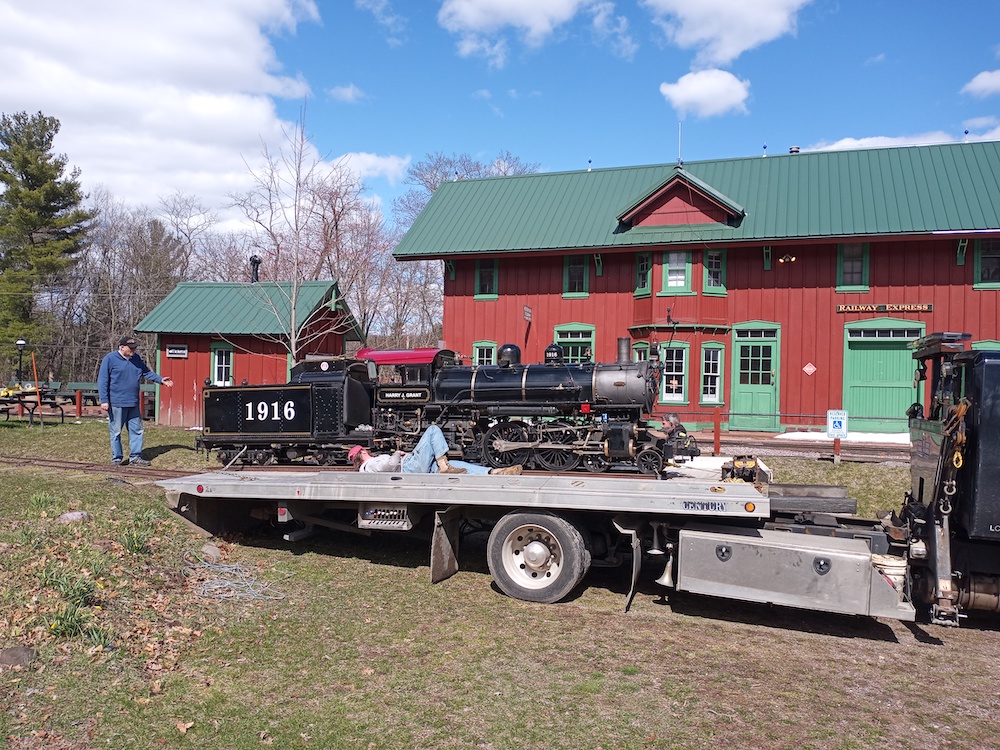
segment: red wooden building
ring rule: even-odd
[[[613,361],[618,337],[629,337],[634,359],[658,350],[665,368],[658,413],[677,411],[690,425],[708,425],[719,408],[728,429],[778,430],[787,426],[824,425],[828,409],[847,409],[852,431],[906,430],[905,409],[917,398],[908,343],[933,331],[969,331],[977,347],[1000,346],[1000,143],[990,142],[857,151],[821,152],[450,182],[442,185],[394,252],[398,260],[437,258],[445,261],[443,343],[481,364],[493,361],[498,346],[511,341],[522,347],[524,361],[541,361],[547,344],[561,343],[569,360]]]
[[[201,389],[204,385],[266,384],[288,383],[291,365],[309,355],[344,355],[346,342],[362,340],[356,324],[339,293],[335,281],[310,281],[306,282],[212,283],[182,282],[136,327],[136,332],[157,334],[157,351],[140,353],[157,373],[174,380],[174,388],[158,387],[156,421],[169,426],[193,427],[202,425]],[[294,358],[289,352],[289,331],[296,330],[298,347]]]

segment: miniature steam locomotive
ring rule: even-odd
[[[564,363],[559,346],[548,347],[543,364],[521,364],[519,347],[508,344],[498,350],[498,365],[457,365],[453,351],[432,348],[397,351],[360,350],[355,358],[308,359],[294,366],[289,384],[274,386],[207,387],[203,390],[204,424],[198,447],[216,453],[222,463],[238,462],[262,465],[305,459],[320,465],[344,463],[350,446],[361,443],[375,450],[411,450],[429,424],[437,424],[448,439],[452,452],[463,459],[499,467],[522,463],[546,471],[568,471],[580,466],[598,473],[617,465],[629,465],[646,474],[659,474],[667,460],[699,455],[698,445],[673,414],[662,425],[647,421],[658,394],[658,372],[654,363],[646,362]],[[378,380],[379,367],[391,370],[391,379]]]

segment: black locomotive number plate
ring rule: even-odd
[[[301,434],[306,435],[311,434],[311,401],[310,388],[306,386],[286,386],[272,388],[258,387],[205,389],[205,416],[206,432],[213,434],[283,435]]]

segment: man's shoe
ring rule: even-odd
[[[521,475],[523,472],[523,465],[518,464],[507,467],[491,469],[490,473],[494,475]]]
[[[123,465],[123,460],[121,459],[112,459],[111,464],[114,466],[119,467]]]
[[[447,474],[466,474],[468,469],[453,466],[449,463],[446,463],[443,467],[439,466],[439,470],[438,473]]]
[[[151,462],[140,457],[130,459],[129,465],[135,467],[147,467],[151,466]]]

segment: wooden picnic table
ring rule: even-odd
[[[62,402],[55,393],[47,392],[43,390],[39,392],[33,390],[9,394],[5,396],[0,396],[0,409],[5,415],[5,419],[9,421],[11,408],[18,407],[18,416],[27,411],[29,418],[29,424],[33,425],[35,420],[35,414],[39,407],[48,408],[58,411],[60,418],[60,423],[64,423],[65,415]],[[39,421],[42,422],[42,413],[39,413]]]

